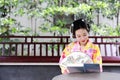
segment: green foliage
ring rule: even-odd
[[[23,36],[32,35],[37,35],[40,33],[36,33],[32,32],[32,30],[30,26],[23,26],[15,19],[10,16],[13,15],[16,17],[21,16],[19,17],[26,16],[31,20],[32,23],[32,19],[38,20],[39,19],[43,19],[44,23],[40,25],[38,25],[39,27],[40,32],[49,32],[55,36],[64,36],[67,32],[69,35],[70,31],[71,23],[72,23],[74,19],[78,19],[82,17],[84,18],[90,23],[91,27],[91,31],[93,35],[108,36],[120,36],[120,25],[118,22],[116,27],[111,26],[107,24],[95,24],[93,20],[95,18],[100,14],[104,17],[112,20],[115,16],[119,21],[119,19],[120,1],[118,0],[0,0],[0,36],[19,35],[25,35]],[[4,54],[5,53],[9,52],[9,47],[7,46],[0,46],[0,53],[4,50]],[[4,42],[8,42],[17,41],[19,40],[11,40],[8,38],[3,38],[5,39],[0,39],[0,41]],[[58,47],[55,45],[56,46],[51,46],[49,47],[53,47],[57,50]],[[12,50],[14,51],[15,50],[13,45]],[[5,54],[3,55],[7,55],[9,54]],[[58,41],[57,39],[56,41]],[[85,2],[82,2],[83,1]],[[96,13],[98,14],[95,14]]]
[[[30,28],[28,29],[29,26],[26,27],[28,28],[22,28],[26,26],[23,26],[16,20],[10,17],[9,14],[11,14],[17,16],[23,16],[28,15],[26,16],[30,19],[34,19],[33,18],[37,20],[40,19],[44,19],[44,23],[41,25],[39,25],[40,32],[41,31],[46,32],[50,32],[54,34],[55,35],[63,35],[70,32],[70,27],[73,20],[76,19],[83,17],[84,18],[92,25],[93,32],[94,34],[98,34],[96,33],[99,32],[94,30],[101,30],[105,28],[106,29],[107,28],[111,30],[111,28],[113,28],[112,30],[114,30],[115,29],[113,27],[109,27],[108,28],[104,25],[99,24],[101,25],[93,26],[95,24],[93,20],[93,19],[98,16],[93,13],[96,13],[101,14],[105,17],[109,19],[113,19],[115,17],[119,17],[118,12],[119,14],[120,5],[120,1],[118,0],[84,0],[84,2],[76,0],[4,0],[6,1],[2,0],[0,2],[0,16],[1,14],[3,18],[0,19],[0,34],[3,35],[12,35],[16,33],[19,33],[23,35],[33,35],[35,34],[31,34],[31,30]],[[99,28],[99,26],[103,27],[103,28]],[[116,28],[118,31],[117,27],[116,25]],[[100,32],[103,33],[104,35],[104,32]],[[36,32],[35,36],[37,34]],[[117,33],[118,35],[118,32]]]
[[[93,24],[91,25],[92,27],[91,31],[95,34],[94,35],[107,36],[120,36],[120,25],[119,25],[116,27],[115,28],[109,25],[102,24],[98,26],[99,25]]]

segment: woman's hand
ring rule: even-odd
[[[69,70],[67,68],[63,70],[62,73],[64,74],[68,74],[69,72]]]

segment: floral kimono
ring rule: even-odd
[[[89,41],[87,43],[85,47],[84,48],[83,50],[82,48],[79,43],[80,42],[74,41],[76,42],[73,42],[67,45],[63,51],[61,55],[61,57],[59,63],[67,56],[72,52],[78,51],[82,51],[81,52],[85,53],[90,56],[90,57],[93,61],[93,63],[96,63],[100,64],[101,71],[100,69],[101,73],[102,71],[102,58],[100,52],[100,50],[98,46]],[[64,68],[60,66],[61,70],[62,73],[66,73],[67,72],[65,68],[64,70]]]

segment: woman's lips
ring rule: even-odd
[[[84,42],[85,42],[85,40],[81,41]]]

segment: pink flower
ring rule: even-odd
[[[98,56],[97,59],[99,62],[101,57],[99,56]]]
[[[93,50],[93,53],[97,53],[97,50]]]
[[[62,57],[63,58],[67,57],[65,56],[65,52],[63,52]]]

